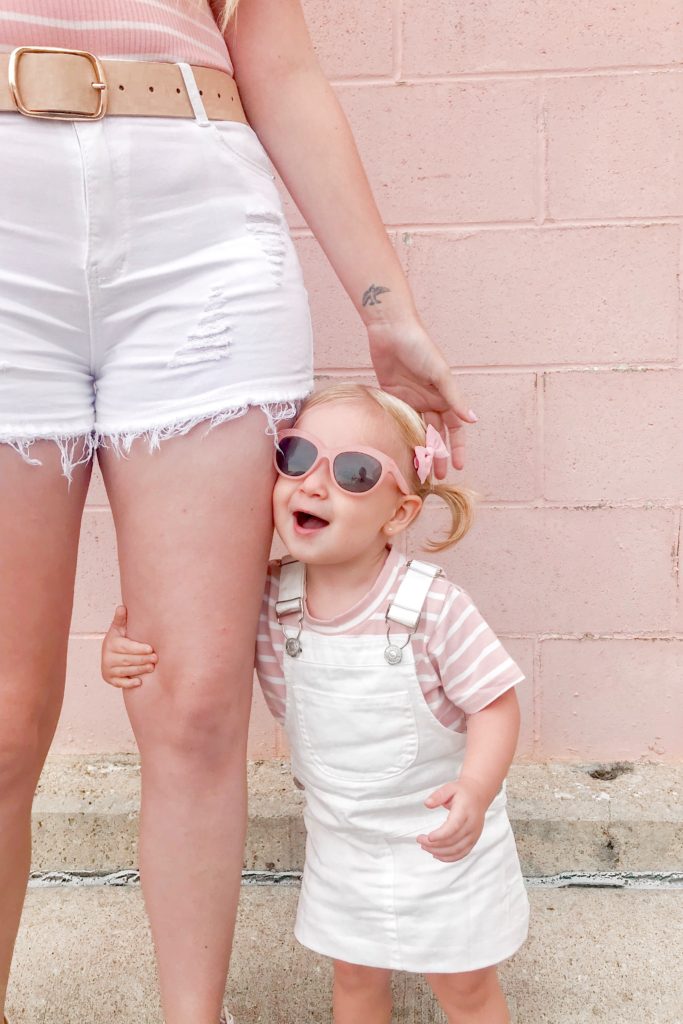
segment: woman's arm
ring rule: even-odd
[[[368,329],[371,355],[380,384],[422,411],[433,412],[430,421],[449,430],[454,464],[460,468],[461,424],[477,420],[460,399],[447,364],[421,324],[407,280],[380,217],[346,117],[316,58],[299,0],[240,0],[237,12],[226,33],[238,87],[249,120]]]

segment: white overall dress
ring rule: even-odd
[[[464,972],[495,964],[512,955],[527,938],[529,906],[507,812],[504,785],[489,807],[481,837],[468,855],[453,864],[438,861],[420,847],[415,837],[431,832],[446,819],[445,808],[427,810],[423,802],[435,788],[458,777],[463,762],[465,735],[442,726],[427,705],[417,677],[410,637],[417,627],[427,593],[439,568],[414,560],[408,563],[396,597],[386,614],[390,637],[329,635],[308,631],[304,621],[305,568],[299,561],[283,560],[276,613],[288,640],[283,662],[286,687],[286,730],[291,748],[293,774],[305,789],[306,858],[295,929],[296,939],[316,952],[356,964],[418,972]]]

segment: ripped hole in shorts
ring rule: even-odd
[[[263,211],[251,211],[247,213],[247,229],[258,241],[267,259],[277,283],[281,283],[283,275],[286,250],[286,239],[281,215],[275,211],[265,210]]]
[[[231,329],[225,294],[221,286],[214,286],[211,290],[202,314],[196,326],[168,363],[169,368],[188,366],[218,360],[228,356],[231,345],[230,333]]]

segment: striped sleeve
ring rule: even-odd
[[[481,710],[513,686],[523,681],[525,676],[475,606],[468,594],[452,584],[434,628],[427,639],[427,655],[439,677],[443,689],[450,702],[469,715]]]
[[[286,706],[286,688],[284,680],[283,667],[284,647],[281,630],[275,618],[274,611],[275,596],[278,589],[280,566],[279,561],[273,561],[269,565],[259,621],[256,648],[256,658],[255,663],[257,675],[267,706],[276,720],[284,725]]]

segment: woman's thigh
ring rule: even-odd
[[[163,744],[192,748],[194,739],[211,749],[211,736],[223,741],[232,727],[243,740],[250,701],[256,630],[272,533],[271,497],[274,475],[272,464],[273,438],[265,433],[266,420],[258,408],[207,432],[203,424],[186,435],[164,441],[160,449],[150,454],[142,441],[135,443],[128,458],[120,458],[107,448],[99,454],[116,524],[123,599],[128,609],[128,634],[152,644],[160,657],[156,668],[139,689],[125,692],[126,705],[141,751]]]
[[[31,785],[49,747],[62,703],[68,637],[81,518],[91,470],[89,463],[75,468],[70,488],[63,475],[59,450],[51,441],[38,441],[31,450],[31,456],[41,460],[42,466],[28,465],[9,444],[0,445],[0,617],[0,785],[11,785],[13,775]]]

